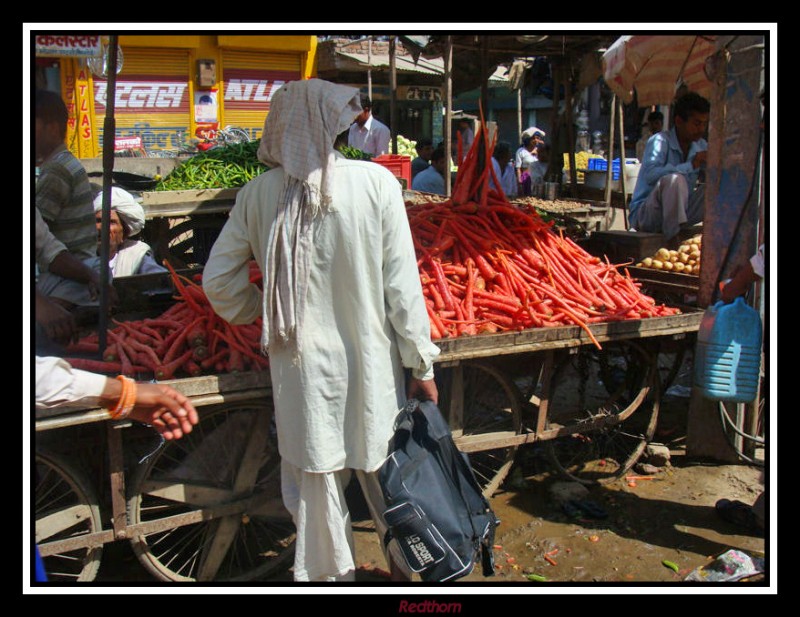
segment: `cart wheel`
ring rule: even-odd
[[[547,442],[548,455],[558,473],[566,478],[590,485],[613,481],[628,471],[640,457],[655,431],[660,400],[656,358],[635,343],[605,343],[602,350],[584,347],[562,359],[554,370],[550,388],[547,428],[561,428],[563,432],[561,436]]]
[[[499,438],[516,435],[521,432],[521,402],[519,393],[514,384],[500,371],[486,363],[470,362],[458,367],[439,370],[437,380],[442,382],[439,399],[440,408],[446,413],[450,409],[455,371],[463,370],[463,430],[454,432],[454,440],[458,448],[467,453],[475,476],[485,496],[490,497],[498,490],[512,466],[518,446],[514,446],[486,449],[486,436],[490,434]]]
[[[36,542],[40,549],[49,582],[86,582],[94,580],[98,572],[103,549],[102,545],[50,553],[48,543],[76,538],[102,531],[102,524],[98,499],[86,474],[63,456],[41,451],[35,455],[37,480],[35,490],[35,522]]]
[[[131,540],[134,551],[145,568],[159,580],[176,581],[237,581],[262,580],[282,569],[294,552],[295,529],[289,514],[283,507],[280,488],[280,462],[271,401],[222,404],[208,409],[190,434],[177,441],[165,442],[161,449],[137,469],[128,506],[131,525],[149,524],[144,531],[134,531]],[[186,524],[177,517],[206,509],[201,521],[194,520]],[[223,513],[213,511],[225,507]]]
[[[211,247],[227,219],[226,215],[201,215],[189,218],[171,225],[168,232],[168,249],[170,257],[186,267],[196,266],[205,264]]]

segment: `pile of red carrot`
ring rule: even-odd
[[[678,314],[678,309],[656,304],[654,299],[641,292],[640,285],[621,268],[590,254],[568,237],[553,230],[552,223],[544,222],[533,208],[515,206],[500,192],[490,187],[490,178],[499,186],[491,164],[493,146],[482,128],[459,168],[451,199],[441,202],[407,204],[407,212],[415,245],[421,281],[426,300],[433,339],[543,327],[580,326],[596,346],[600,346],[588,325],[595,323]]]
[[[261,318],[252,324],[233,326],[214,313],[200,283],[200,274],[195,281],[179,274],[166,262],[177,294],[176,303],[157,317],[131,321],[114,321],[115,327],[108,329],[107,344],[100,360],[73,357],[65,358],[73,367],[108,374],[120,374],[140,378],[151,375],[158,381],[181,377],[265,369],[269,366],[267,358],[260,352]],[[67,353],[100,355],[98,333],[93,333],[67,348]],[[250,281],[261,286],[261,272],[253,260],[250,267]]]

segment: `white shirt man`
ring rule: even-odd
[[[412,238],[400,187],[390,170],[367,161],[350,160],[333,150],[336,129],[344,133],[358,109],[357,90],[314,79],[290,83],[277,93],[262,136],[259,158],[272,168],[241,188],[230,216],[213,247],[204,271],[203,286],[215,311],[230,323],[250,323],[262,316],[269,355],[282,474],[282,495],[297,527],[294,580],[351,580],[355,570],[348,513],[342,490],[350,470],[355,470],[379,530],[384,527],[379,504],[373,504],[369,492],[382,501],[376,472],[386,458],[396,416],[409,396],[435,392],[432,363],[440,351],[430,340],[430,325],[421,287]],[[264,292],[249,283],[249,264],[253,255],[265,277]],[[405,383],[404,369],[411,369],[409,385]]]
[[[362,97],[362,106],[363,110],[356,118],[349,131],[348,145],[373,155],[378,156],[388,153],[391,135],[390,129],[371,114],[371,102],[366,97]]]

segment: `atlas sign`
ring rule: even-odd
[[[115,87],[115,109],[121,111],[137,111],[141,110],[162,111],[188,111],[188,84],[183,82],[119,81]],[[107,91],[107,82],[95,82],[95,103],[106,107]]]
[[[284,85],[285,81],[254,80],[244,79],[233,79],[225,83],[224,98],[224,102],[269,102],[274,92]]]

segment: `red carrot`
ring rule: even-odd
[[[168,362],[163,363],[155,369],[155,377],[160,380],[171,379],[174,377],[176,370],[184,365],[192,356],[192,350],[187,350],[184,354]]]

